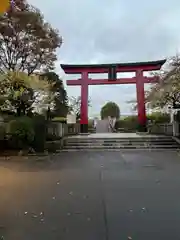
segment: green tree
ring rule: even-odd
[[[52,28],[50,24],[44,21],[44,18],[40,10],[29,4],[28,4],[26,0],[13,0],[14,4],[6,14],[0,16],[0,71],[5,72],[9,70],[12,71],[19,71],[24,72],[25,70],[28,74],[32,74],[36,70],[44,68],[48,69],[52,69],[57,58],[56,55],[56,49],[61,46],[62,40],[57,30]]]
[[[119,119],[120,115],[120,109],[118,105],[116,103],[112,102],[110,102],[106,103],[101,109],[101,113],[100,111],[101,117],[101,119],[107,118],[109,116],[114,117],[118,119]]]
[[[51,85],[51,91],[53,94],[53,98],[54,104],[53,108],[52,113],[54,117],[66,117],[66,116],[68,112],[68,99],[66,90],[64,88],[63,82],[55,72],[47,72],[42,74],[41,73],[41,78],[42,78],[48,81]]]
[[[34,104],[38,104],[38,102],[42,102],[45,98],[49,100],[50,93],[50,89],[51,87],[49,83],[44,81],[44,82],[40,81],[38,77],[34,75],[30,75],[30,77],[27,73],[21,72],[15,72],[9,71],[9,72],[0,76],[0,106],[1,110],[7,110],[15,113],[19,116],[23,115],[27,115],[32,111],[35,106],[32,105]]]

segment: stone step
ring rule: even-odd
[[[104,139],[96,140],[98,139],[93,140],[93,139],[88,140],[80,139],[72,139],[74,140],[69,139],[65,139],[64,142],[72,142],[74,143],[79,142],[86,143],[90,143],[95,142],[93,143],[104,142],[168,142],[175,141],[174,139],[170,138],[168,139],[110,139],[106,140],[108,139]]]
[[[155,142],[162,141],[175,141],[171,138],[113,138],[103,139],[97,138],[99,139],[91,138],[67,138],[69,139],[64,139],[65,142],[90,142],[88,143],[95,142],[125,142],[129,141],[134,142],[147,142],[151,141]]]
[[[177,149],[180,147],[176,145],[162,145],[146,146],[132,145],[128,146],[120,145],[118,146],[107,146],[107,150],[108,149],[160,149],[158,148],[163,149]],[[64,146],[64,149],[106,149],[106,147],[104,146],[97,145],[95,146],[90,145],[82,146],[73,145],[71,146]]]
[[[138,144],[136,145],[148,144],[152,144],[156,145],[163,144],[161,145],[177,144],[178,146],[178,143],[172,140],[170,141],[120,141],[112,142],[108,141],[110,142],[105,141],[97,142],[79,142],[81,141],[73,142],[65,142],[65,145],[119,145],[117,144],[126,145],[131,145]]]
[[[99,144],[95,143],[67,143],[66,146],[90,146],[88,145],[95,146],[99,145],[102,146],[112,146],[110,145],[117,146],[122,145],[126,146],[133,145],[141,145],[139,146],[146,145],[150,146],[153,145],[162,145],[166,146],[171,145],[180,146],[177,143],[172,141],[173,142],[159,142],[155,143],[151,142],[133,142],[135,143],[127,142],[121,142],[117,143],[119,142],[114,143],[108,142],[110,143],[97,143]]]
[[[176,152],[180,149],[174,148],[135,148],[137,149],[133,148],[115,148],[117,149],[113,148],[105,148],[107,149],[101,148],[88,148],[84,149],[86,148],[78,149],[73,148],[71,149],[67,148],[65,149],[66,148],[62,149],[56,152],[78,152],[76,151],[85,152],[102,152],[100,151],[105,152],[103,151],[108,152],[124,152],[129,151],[127,152],[132,151],[132,152],[137,151],[156,151],[160,152],[164,151],[171,152]]]
[[[179,149],[180,145],[171,137],[167,136],[153,136],[141,135],[143,136],[123,137],[106,137],[108,138],[102,137],[93,137],[89,136],[83,137],[76,137],[66,138],[64,141],[65,146],[64,147],[65,150],[82,150],[86,150],[90,149],[95,150],[108,150],[112,149],[116,150],[125,149],[174,149]]]
[[[156,141],[158,140],[152,141],[154,140],[150,141],[145,141],[141,140],[143,141],[133,140],[134,141],[130,140],[112,141],[65,141],[63,142],[67,144],[68,143],[72,144],[71,143],[77,144],[75,143],[89,144],[93,143],[96,144],[111,143],[115,143],[113,144],[120,143],[133,143],[131,144],[138,143],[155,143],[155,144],[160,142],[169,143],[174,142],[178,143],[175,140],[171,139],[167,140],[160,140]]]

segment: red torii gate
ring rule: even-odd
[[[74,65],[62,64],[61,66],[66,74],[81,74],[81,78],[76,80],[67,80],[67,85],[72,86],[77,86],[77,85],[81,86],[81,131],[84,133],[88,131],[88,85],[94,85],[129,84],[136,84],[137,97],[137,101],[138,117],[139,123],[145,130],[146,122],[145,96],[144,91],[144,83],[154,83],[158,81],[158,77],[147,77],[143,75],[143,71],[153,71],[160,70],[162,66],[167,60],[160,60],[158,61],[144,62],[128,63],[106,64]],[[92,79],[88,77],[88,73],[108,73],[109,75],[108,79]],[[116,76],[118,72],[135,72],[135,77],[129,78],[121,78],[117,79]]]

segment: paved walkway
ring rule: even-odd
[[[93,133],[91,134],[85,134],[72,136],[68,136],[68,138],[143,138],[141,137],[145,138],[149,137],[153,138],[160,137],[165,137],[162,135],[154,135],[153,133],[153,135],[142,133],[143,134],[131,133]]]
[[[126,151],[122,152],[89,152],[62,153],[57,156],[51,157],[48,161],[43,161],[20,163],[0,162],[0,188],[1,192],[0,201],[0,239],[11,240],[71,240],[75,239],[80,240],[124,240],[128,239],[139,240],[176,240],[180,239],[180,230],[179,226],[180,220],[180,158],[176,152],[131,152]]]

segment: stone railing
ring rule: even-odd
[[[70,125],[63,123],[61,123],[57,121],[52,121],[54,122],[49,122],[47,128],[47,134],[50,138],[50,136],[53,138],[59,139],[65,136],[71,135],[75,135],[79,133],[80,131],[80,124],[76,123],[78,124],[70,124]]]
[[[148,132],[151,134],[163,134],[171,136],[173,135],[173,125],[169,123],[170,124],[166,123],[168,124],[149,124],[148,127]]]
[[[62,149],[64,145],[64,137],[71,135],[75,135],[79,133],[80,133],[80,124],[68,124],[52,121],[54,122],[49,122],[47,126],[47,130],[46,145],[46,149],[51,152],[55,152],[58,150]]]

